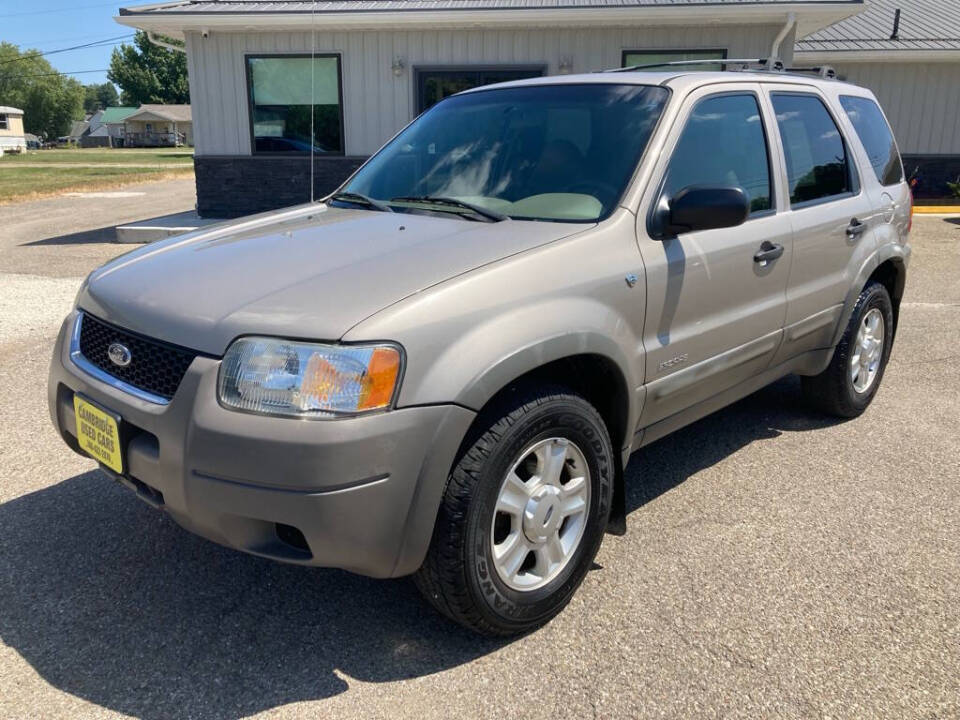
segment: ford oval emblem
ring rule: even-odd
[[[130,365],[132,359],[132,355],[129,349],[119,342],[113,342],[108,347],[107,354],[112,363],[119,367],[126,367]]]

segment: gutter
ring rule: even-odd
[[[865,50],[804,50],[797,48],[794,54],[795,61],[801,60],[805,63],[836,65],[846,63],[886,63],[909,62],[960,62],[960,49],[947,49],[935,50],[913,49]]]
[[[772,44],[770,56],[771,62],[781,60],[780,51],[781,46],[784,40],[796,23],[796,14],[793,12],[788,13],[786,23],[777,36]]]
[[[186,53],[186,50],[184,46],[175,45],[162,40],[155,35],[153,31],[147,30],[146,34],[148,41],[157,46],[172,51]]]
[[[794,16],[798,29],[808,34],[858,13],[864,8],[861,0],[842,0],[826,3],[793,2],[775,5],[752,3],[713,5],[697,4],[697,15],[690,14],[693,5],[591,6],[571,4],[571,0],[559,0],[558,4],[550,6],[526,7],[404,7],[402,3],[391,3],[375,9],[330,11],[318,8],[313,17],[327,29],[360,29],[410,27],[431,29],[436,27],[551,26],[555,27],[618,26],[624,23],[675,25],[689,25],[693,16],[700,23],[739,24],[774,24],[787,12]],[[159,32],[179,39],[184,33],[208,28],[225,31],[261,32],[272,29],[302,30],[304,18],[312,17],[309,12],[268,10],[244,11],[192,12],[189,2],[167,4],[156,10],[144,9],[144,6],[122,7],[113,19],[119,24]]]

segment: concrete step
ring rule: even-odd
[[[199,228],[221,222],[221,220],[213,218],[202,218],[194,211],[188,211],[140,221],[116,227],[116,243],[149,243],[172,236],[190,232]]]

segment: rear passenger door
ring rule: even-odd
[[[641,425],[652,424],[740,383],[766,368],[779,344],[784,317],[790,254],[791,227],[777,215],[777,189],[770,145],[772,119],[764,111],[759,85],[751,83],[732,83],[701,89],[687,97],[669,135],[642,204],[638,225],[638,240],[646,271],[647,291],[644,336],[647,389]],[[662,240],[652,239],[648,226],[649,210],[669,200],[686,187],[701,185],[741,187],[750,199],[751,213],[746,223],[736,227],[693,232]],[[759,252],[777,247],[769,261],[756,257]]]
[[[842,130],[847,124],[840,122],[840,110],[831,107],[827,99],[814,86],[785,85],[767,87],[776,122],[786,177],[790,223],[793,230],[793,256],[787,295],[787,307],[784,339],[776,363],[804,352],[829,346],[847,294],[862,262],[873,249],[872,229],[877,224],[849,143]]]

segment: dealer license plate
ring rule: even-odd
[[[81,448],[99,462],[119,474],[123,474],[123,461],[120,441],[119,426],[120,417],[109,413],[75,394],[74,399],[77,433],[77,437]]]

